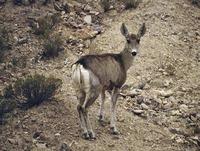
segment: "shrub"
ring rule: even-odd
[[[192,0],[192,4],[197,6],[200,7],[200,0]]]
[[[2,96],[0,96],[0,123],[1,125],[4,121],[4,118],[6,114],[11,112],[15,109],[17,104],[15,100],[10,98],[5,98]]]
[[[44,49],[42,53],[42,58],[44,58],[57,57],[59,53],[59,52],[63,50],[63,46],[62,48],[63,43],[62,39],[60,35],[55,35],[46,40],[45,41],[43,45]]]
[[[4,88],[3,95],[4,98],[13,98],[14,94],[13,88],[12,85],[8,85],[8,86]]]
[[[19,57],[13,57],[11,61],[12,65],[15,66],[22,68],[25,68],[27,64],[27,60],[26,56],[23,56]]]
[[[4,55],[5,51],[9,49],[10,48],[9,43],[9,33],[8,29],[4,26],[0,25],[0,62],[4,61],[3,60]]]
[[[13,87],[17,100],[21,101],[20,103],[22,108],[28,108],[33,106],[38,105],[44,101],[50,100],[54,95],[56,91],[61,85],[62,83],[60,79],[56,79],[52,77],[46,78],[45,76],[37,74],[33,75],[31,75],[25,78],[26,79],[21,79],[17,80]]]
[[[44,37],[48,37],[50,33],[51,30],[56,23],[59,22],[60,18],[59,14],[57,13],[53,14],[48,14],[45,16],[38,18],[36,22],[31,22],[31,26],[33,30],[34,34],[39,35],[43,35]]]
[[[137,7],[141,1],[142,0],[123,0],[124,4],[125,4],[125,8],[128,9],[133,8],[137,8]]]
[[[110,11],[109,10],[111,5],[110,0],[101,0],[101,5],[104,10],[104,12]]]

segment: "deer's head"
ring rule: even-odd
[[[139,30],[137,34],[133,34],[129,33],[127,28],[124,23],[122,23],[121,28],[122,29],[120,29],[123,36],[125,37],[126,41],[125,48],[124,50],[129,52],[131,54],[129,55],[136,56],[139,50],[140,42],[141,37],[145,34],[146,30],[145,23],[143,23]]]

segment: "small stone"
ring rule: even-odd
[[[146,90],[148,90],[152,87],[147,83],[146,83],[143,89]]]
[[[179,137],[174,140],[178,143],[179,143],[183,144],[184,142],[185,141],[181,138]]]
[[[90,11],[89,13],[92,15],[99,15],[99,12],[95,11]]]
[[[160,96],[167,97],[169,97],[173,95],[175,93],[171,90],[166,90],[168,91],[161,90],[163,91],[158,91]]]
[[[36,143],[37,148],[42,149],[46,149],[47,147],[46,143]]]
[[[108,147],[115,147],[115,145],[113,144],[108,144]]]
[[[128,91],[128,96],[132,96],[133,97],[141,94],[142,92],[142,90],[138,89],[135,89],[131,90],[129,93]]]
[[[56,133],[55,136],[60,136],[61,134],[60,133]]]
[[[133,109],[132,112],[137,115],[139,115],[143,113],[144,113],[144,111],[139,109]]]
[[[142,109],[148,110],[150,108],[144,103],[141,104]]]
[[[68,61],[67,57],[64,62],[64,65],[67,65]]]
[[[68,144],[64,143],[62,143],[62,144],[59,151],[71,151],[71,150]]]
[[[14,139],[8,138],[8,142],[11,144],[13,144],[17,145],[18,144],[16,139]]]
[[[35,132],[33,135],[34,140],[35,139],[39,138],[42,132],[37,132],[39,131]]]
[[[91,24],[92,23],[92,19],[91,15],[87,15],[84,17],[84,21],[88,24]]]
[[[172,103],[170,102],[166,103],[163,107],[164,109],[168,109],[172,107]]]
[[[171,86],[169,85],[172,84],[172,80],[165,80],[163,84],[165,87]]]
[[[183,113],[189,112],[188,111],[188,106],[184,104],[183,104],[179,106],[180,111]]]
[[[172,113],[172,116],[180,116],[182,114],[178,111],[180,110],[174,110],[170,113]]]

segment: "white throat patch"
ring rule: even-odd
[[[137,49],[132,49],[131,52],[136,52],[137,54]]]

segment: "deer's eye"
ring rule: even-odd
[[[140,43],[140,39],[135,40],[138,42],[136,43]]]
[[[130,43],[130,39],[127,38],[127,43]]]

